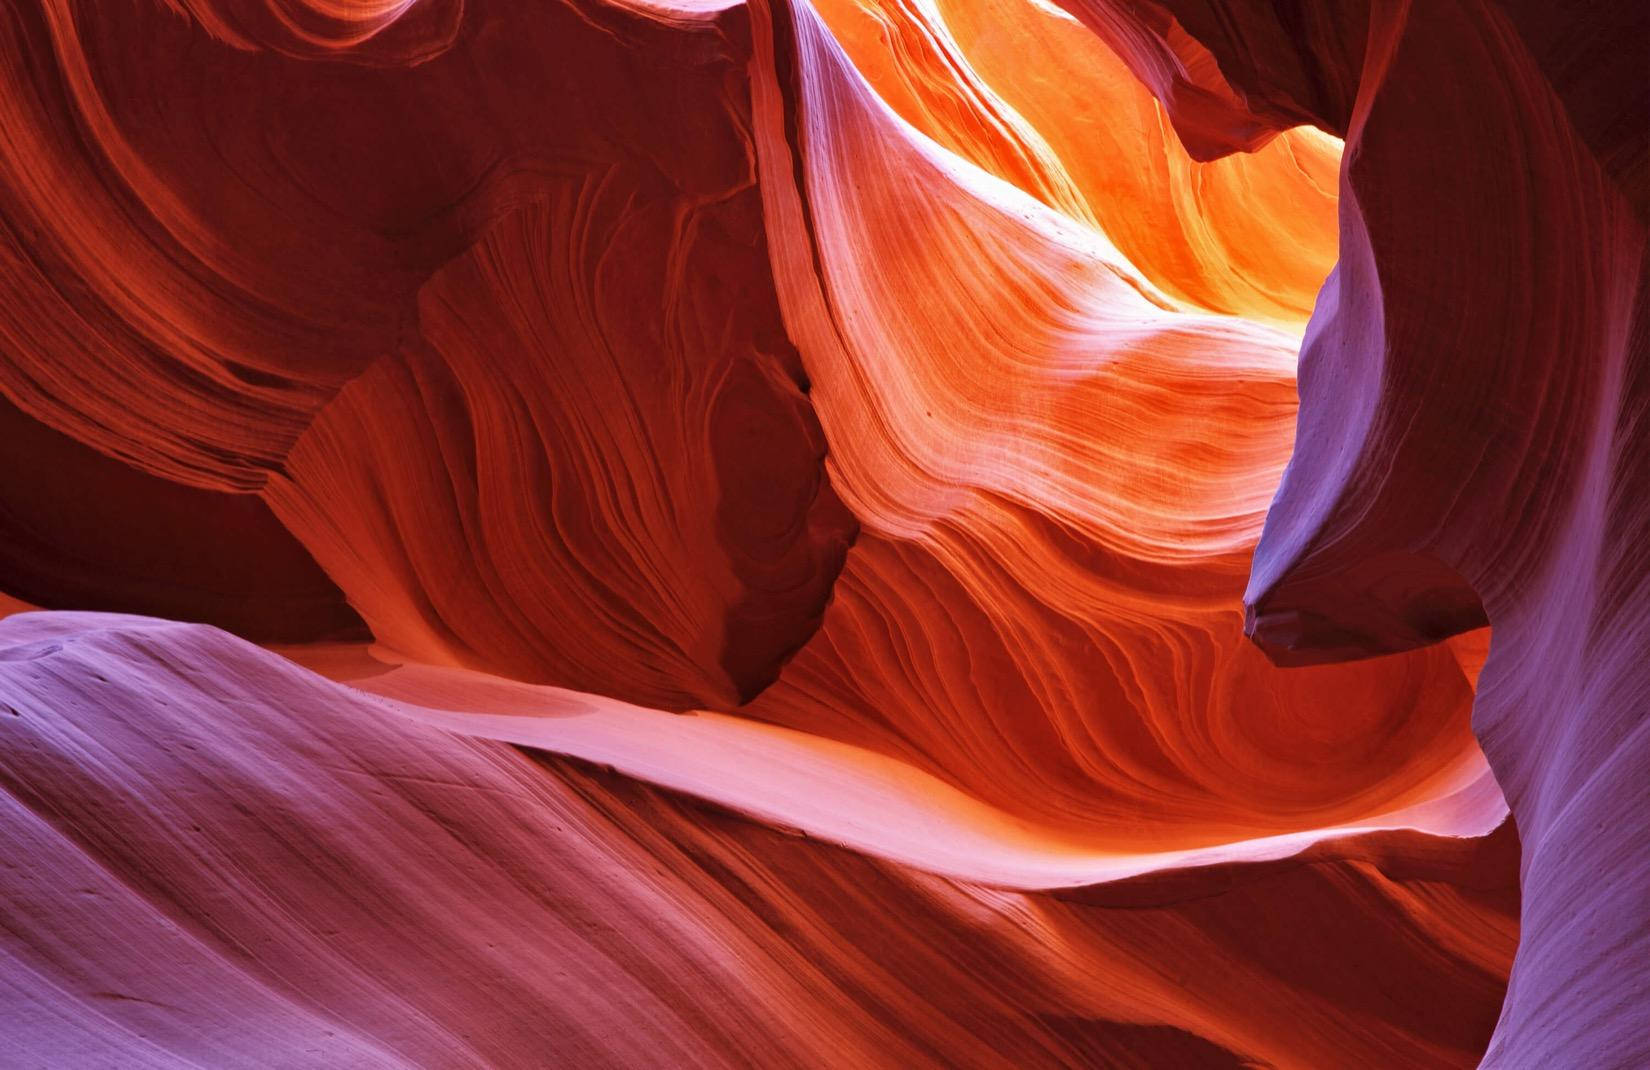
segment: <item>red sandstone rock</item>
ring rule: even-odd
[[[658,2],[30,0],[0,18],[0,589],[38,605],[161,613],[287,644],[277,657],[212,630],[137,618],[24,612],[0,621],[0,832],[8,841],[7,1037],[43,1063],[425,1065],[1468,1065],[1485,1050],[1516,933],[1512,835],[1492,766],[1523,832],[1524,934],[1491,1065],[1630,1065],[1649,1058],[1644,902],[1650,901],[1641,573],[1646,278],[1643,17],[1623,2],[1587,13],[1487,0],[1290,5],[1246,0],[1066,0],[1075,20],[1036,0]]]

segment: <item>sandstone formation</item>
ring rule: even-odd
[[[168,1066],[1608,1067],[1650,1063],[1650,763],[1645,415],[1650,405],[1650,98],[1643,5],[1476,0],[553,0],[21,0],[0,13],[0,638],[1,1033],[23,1065]]]

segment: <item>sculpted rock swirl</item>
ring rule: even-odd
[[[19,0],[0,9],[0,895],[0,1063],[59,1067],[1624,1067],[1650,1064],[1650,518],[1648,16],[1631,2],[1153,0]]]

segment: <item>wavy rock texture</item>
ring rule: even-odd
[[[911,759],[1008,811],[1111,843],[1148,840],[1178,847],[1363,819],[1445,790],[1479,761],[1463,715],[1471,696],[1456,660],[1440,649],[1374,667],[1291,674],[1274,671],[1242,637],[1239,598],[1250,545],[1292,433],[1290,339],[1247,322],[1175,314],[1103,239],[913,138],[855,76],[819,21],[795,9],[792,53],[780,32],[775,69],[800,87],[792,101],[758,91],[758,117],[778,277],[792,329],[810,360],[815,403],[830,439],[832,480],[866,526],[823,632],[748,712]],[[887,277],[905,278],[922,302],[877,302],[876,290]],[[778,141],[793,124],[800,160]]]
[[[822,478],[823,439],[804,399],[801,363],[778,322],[740,97],[729,95],[738,46],[714,18],[673,30],[611,8],[471,9],[450,47],[388,66],[287,61],[258,50],[233,25],[282,26],[300,52],[357,39],[322,35],[285,3],[198,14],[200,27],[148,2],[110,13],[62,2],[5,14],[5,254],[2,388],[23,412],[143,471],[209,490],[263,491],[380,638],[428,656],[675,706],[749,698],[815,627],[854,526]],[[175,600],[123,607],[235,623]],[[27,593],[60,605],[76,602],[33,575]],[[458,5],[419,4],[425,23]]]
[[[1565,13],[1542,4],[1351,4],[1291,22],[1267,5],[1199,2],[1127,5],[1138,26],[1161,26],[1166,11],[1209,48],[1258,123],[1312,122],[1347,139],[1341,201],[1342,260],[1325,289],[1302,351],[1300,438],[1258,550],[1248,596],[1253,634],[1282,660],[1322,659],[1405,648],[1489,620],[1495,638],[1482,674],[1474,724],[1523,833],[1524,937],[1488,1065],[1637,1065],[1650,1059],[1650,853],[1641,818],[1650,796],[1650,731],[1645,724],[1643,443],[1650,285],[1646,283],[1645,47],[1650,25],[1640,5],[1611,4]],[[1447,84],[1480,87],[1472,96],[1438,91]]]
[[[1636,707],[1637,361],[1644,356],[1644,147],[1606,86],[1631,68],[1578,19],[1473,0],[1326,7],[1190,0],[964,0],[711,3],[251,0],[32,1],[0,12],[0,398],[0,578],[0,821],[10,857],[4,1006],[24,1058],[53,1065],[1465,1066],[1484,1054],[1501,1065],[1632,1065],[1645,1035],[1646,755]]]
[[[1162,1066],[1319,1065],[1351,1057],[1364,1065],[1449,1065],[1474,1047],[1493,1017],[1515,936],[1515,894],[1501,878],[1513,841],[1390,836],[1333,842],[1283,864],[1186,870],[1172,878],[1037,895],[948,880],[799,837],[592,768],[434,729],[215,630],[143,618],[28,612],[0,621],[1,727],[7,750],[0,835],[14,864],[1,870],[9,909],[3,973],[11,1043],[49,1065],[696,1065]],[[1326,942],[1360,963],[1354,972],[1319,952]]]
[[[1149,92],[1105,43],[1055,7],[1024,0],[951,0],[921,5],[830,0],[815,7],[866,81],[899,115],[943,146],[1072,218],[1102,231],[1128,261],[1173,300],[1187,308],[1215,310],[1298,329],[1336,256],[1334,226],[1339,145],[1310,127],[1287,131],[1255,153],[1199,164],[1185,153]]]

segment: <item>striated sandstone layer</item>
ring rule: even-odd
[[[286,5],[190,5],[198,24],[150,0],[119,7],[55,1],[10,7],[0,19],[4,154],[0,156],[0,388],[21,412],[141,471],[206,491],[261,492],[378,637],[425,656],[677,706],[748,699],[814,629],[855,527],[822,477],[824,444],[772,288],[742,100],[737,19],[707,17],[671,27],[612,7],[421,4],[407,29],[338,26],[328,4],[299,18]],[[116,605],[232,624],[206,604],[127,598]],[[38,569],[24,586],[45,604],[93,605]],[[74,491],[37,466],[42,509]],[[413,35],[448,19],[464,19],[413,49]]]
[[[8,850],[0,1016],[22,1059],[47,1065],[1456,1067],[1650,1062],[1650,859],[1641,576],[1647,179],[1635,4],[1577,13],[1509,0],[1372,0],[1318,7],[1244,0],[563,0],[530,6],[498,0],[26,0],[0,11],[0,824]]]

